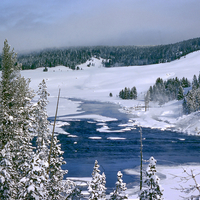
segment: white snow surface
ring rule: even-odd
[[[157,171],[156,175],[160,178],[160,184],[164,190],[163,194],[163,198],[166,200],[182,200],[184,196],[185,199],[190,197],[192,195],[198,195],[198,191],[196,189],[195,191],[188,194],[185,193],[180,191],[181,187],[186,188],[190,185],[194,186],[195,184],[193,180],[191,179],[186,182],[183,177],[187,177],[186,173],[183,171],[186,170],[190,175],[192,169],[196,175],[196,179],[198,183],[200,183],[200,179],[199,170],[200,166],[198,165],[192,164],[194,165],[188,165],[180,166],[182,165],[176,166],[161,166],[157,165],[156,167]],[[126,190],[129,195],[129,199],[140,199],[138,198],[139,188],[139,184],[138,187],[133,188]],[[128,174],[133,175],[138,175],[139,177],[139,167],[135,169],[127,169],[122,172]]]
[[[187,55],[178,60],[169,63],[141,66],[137,66],[106,68],[101,65],[102,59],[94,58],[86,63],[78,66],[83,69],[74,71],[64,66],[58,66],[54,68],[48,68],[48,72],[43,72],[43,68],[39,68],[35,70],[25,70],[21,72],[22,76],[31,79],[30,87],[36,91],[37,91],[39,83],[44,79],[46,80],[48,91],[50,93],[49,104],[47,108],[49,116],[54,116],[55,114],[57,98],[59,87],[61,90],[61,94],[58,113],[62,120],[67,119],[63,116],[71,114],[76,118],[77,114],[79,114],[79,118],[93,119],[100,122],[104,122],[116,119],[108,119],[106,116],[86,115],[80,110],[79,105],[83,102],[70,100],[67,98],[75,98],[87,100],[92,100],[104,102],[109,102],[117,104],[121,107],[120,111],[133,114],[129,124],[120,126],[131,128],[130,124],[145,127],[157,128],[162,130],[171,129],[188,134],[193,134],[198,135],[200,132],[200,111],[186,116],[182,114],[182,101],[172,101],[160,106],[150,102],[150,108],[146,113],[144,110],[144,95],[151,85],[153,85],[158,77],[162,78],[164,80],[177,77],[180,78],[185,77],[192,82],[193,74],[198,75],[200,70],[200,50]],[[165,175],[165,178],[161,177],[161,185],[163,186],[165,199],[181,199],[179,191],[172,189],[173,186],[178,187],[178,183],[169,175],[181,173],[182,167],[165,167],[157,168],[157,171]],[[137,89],[138,95],[138,100],[123,100],[118,97],[119,91],[126,87],[132,88],[134,85]],[[136,199],[137,195],[132,194],[133,190],[128,190],[130,198],[128,199]],[[62,132],[60,128],[61,124],[59,124],[57,128],[57,133]],[[90,62],[95,63],[89,67],[86,66]],[[104,126],[103,129],[109,131],[108,127]],[[109,97],[110,91],[113,95],[113,97]],[[77,137],[74,135],[69,135],[69,137]],[[98,138],[90,138],[94,140]],[[192,168],[196,166],[189,166]]]
[[[121,111],[134,114],[133,120],[135,124],[145,127],[164,129],[174,129],[178,131],[190,134],[198,134],[200,131],[199,112],[186,116],[182,116],[182,101],[173,101],[161,106],[150,102],[150,108],[146,113],[144,110],[144,95],[151,85],[153,85],[158,77],[160,77],[165,80],[176,77],[181,78],[186,76],[191,82],[194,74],[198,75],[200,70],[200,50],[187,55],[178,60],[172,62],[152,65],[108,68],[103,67],[101,63],[102,59],[93,58],[85,63],[78,66],[83,70],[72,70],[64,66],[59,66],[52,68],[48,68],[48,72],[43,72],[43,68],[39,68],[35,70],[23,70],[21,74],[27,78],[31,78],[31,82],[30,86],[36,91],[40,82],[44,79],[46,80],[49,93],[50,93],[48,109],[48,116],[54,116],[59,87],[61,90],[61,96],[59,106],[58,116],[69,114],[80,114],[83,112],[77,107],[83,102],[70,100],[67,98],[76,98],[81,99],[115,103],[121,106]],[[126,87],[132,87],[136,86],[138,94],[138,100],[123,100],[118,97],[119,91]],[[100,119],[105,120],[105,116],[94,116],[82,115],[82,118]],[[89,62],[94,63],[90,67],[86,67]],[[113,97],[109,97],[110,91],[113,95]]]

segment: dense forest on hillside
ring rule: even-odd
[[[40,67],[53,67],[58,65],[62,65],[67,66],[73,69],[77,69],[78,65],[85,62],[93,56],[98,57],[105,59],[104,65],[107,67],[125,66],[140,65],[144,65],[162,63],[169,62],[178,59],[183,56],[194,51],[200,50],[200,38],[196,38],[172,44],[153,46],[106,46],[84,47],[72,47],[56,49],[48,49],[38,52],[33,52],[28,54],[24,54],[18,55],[18,62],[22,64],[22,69],[34,69]]]

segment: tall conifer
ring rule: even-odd
[[[31,99],[33,98],[33,94],[29,87],[29,80],[27,80],[20,75],[20,65],[16,63],[16,55],[13,50],[10,53],[10,47],[8,44],[7,40],[5,40],[4,45],[2,56],[2,78],[0,84],[1,88],[0,93],[0,107],[1,105],[0,114],[0,158],[0,171],[4,173],[0,173],[0,187],[1,199],[20,199],[20,194],[23,189],[19,183],[22,178],[27,175],[27,172],[30,166],[30,162],[34,156],[32,145],[30,142],[32,138],[30,132],[32,122],[31,118],[32,114],[32,108]]]

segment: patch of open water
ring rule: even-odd
[[[137,168],[140,164],[140,137],[139,128],[132,126],[129,120],[132,116],[119,112],[119,106],[114,104],[80,100],[83,102],[80,107],[84,113],[75,115],[77,116],[69,121],[70,125],[63,126],[62,129],[75,137],[69,137],[69,135],[59,134],[58,137],[61,143],[64,154],[63,156],[67,164],[63,167],[69,170],[67,177],[91,177],[95,160],[98,160],[100,166],[100,170],[106,174],[106,185],[109,192],[114,188],[117,177],[117,172],[130,168]],[[143,136],[143,157],[145,161],[152,156],[156,159],[158,165],[176,165],[200,161],[200,137],[196,136],[190,136],[179,133],[168,131],[163,131],[155,129],[146,128],[142,128]],[[102,122],[91,119],[82,119],[78,120],[82,114],[94,114],[118,119],[115,121],[110,121]],[[134,175],[130,175],[123,173],[123,180],[127,183],[128,187],[138,184],[139,186],[139,176]]]

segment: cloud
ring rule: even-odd
[[[2,49],[4,39],[7,38],[10,44],[17,50],[26,50],[53,47],[93,45],[151,45],[172,43],[200,36],[200,28],[198,20],[200,17],[200,13],[198,9],[200,6],[200,1],[196,0],[170,0],[166,1],[156,0],[108,0],[83,0],[43,0],[45,1],[35,0],[26,1],[24,0],[16,1],[12,0],[10,5],[4,1],[0,9],[0,40],[0,48]]]

